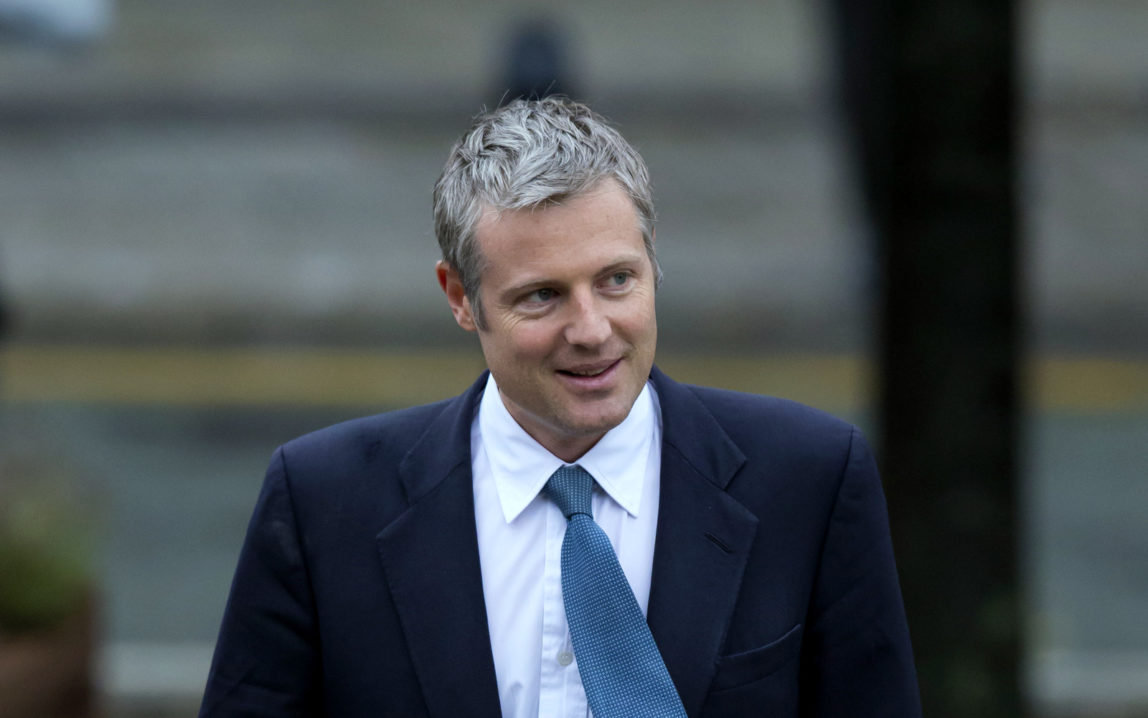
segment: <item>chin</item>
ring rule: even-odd
[[[570,434],[584,437],[601,436],[624,421],[629,412],[629,406],[624,410],[614,410],[599,412],[592,416],[572,417],[567,426]]]

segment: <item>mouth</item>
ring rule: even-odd
[[[580,377],[591,377],[598,376],[610,369],[617,361],[595,366],[563,370],[559,370],[559,373]]]
[[[576,366],[557,370],[557,374],[569,385],[582,389],[597,389],[608,388],[617,368],[621,363],[621,359]]]

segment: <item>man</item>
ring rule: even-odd
[[[653,367],[656,340],[654,218],[646,167],[619,134],[583,105],[560,99],[514,103],[481,117],[454,147],[434,193],[435,227],[444,257],[435,270],[457,324],[477,335],[490,371],[456,399],[341,424],[287,443],[273,458],[240,558],[203,704],[202,716],[701,716],[918,716],[915,678],[878,475],[858,431],[815,410],[780,400],[677,384]]]

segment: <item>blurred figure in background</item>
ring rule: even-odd
[[[534,100],[553,95],[576,96],[571,67],[567,37],[557,22],[545,17],[532,17],[519,22],[510,33],[503,73],[503,87],[499,88],[499,105],[508,103],[516,99]]]

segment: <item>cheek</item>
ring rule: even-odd
[[[498,342],[499,352],[504,359],[517,364],[516,369],[527,370],[531,368],[528,364],[545,359],[553,351],[555,332],[543,323],[537,322],[525,322],[504,329]]]
[[[656,323],[653,302],[642,302],[630,312],[626,314],[618,326],[620,332],[624,332],[630,340],[641,340],[648,339],[656,330]]]
[[[542,324],[533,324],[528,327],[521,327],[516,336],[516,344],[519,353],[525,360],[542,360],[551,354],[556,344],[557,332]]]

